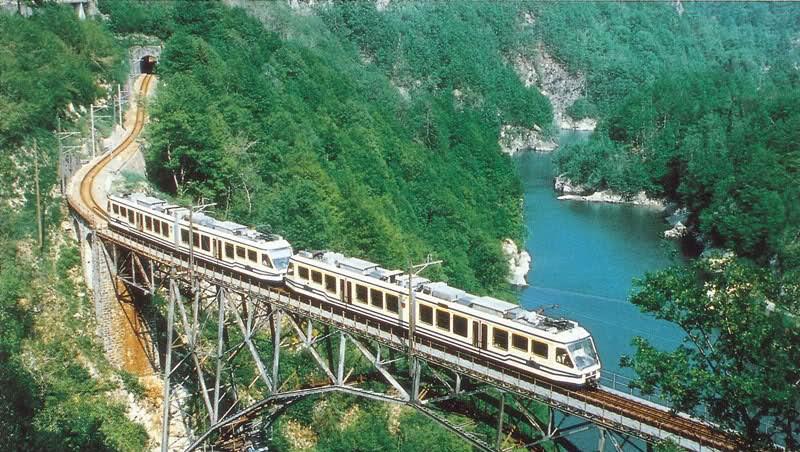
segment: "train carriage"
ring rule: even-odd
[[[429,341],[444,349],[473,356],[488,365],[517,371],[559,383],[578,386],[595,385],[599,379],[601,365],[592,339],[588,332],[574,321],[551,318],[495,298],[474,295],[438,282],[419,277],[410,278],[403,271],[385,269],[374,263],[332,252],[311,253],[303,251],[293,255],[291,245],[280,236],[263,234],[236,223],[217,220],[202,213],[191,213],[188,209],[139,193],[109,197],[107,208],[111,227],[133,233],[166,246],[193,253],[195,257],[275,285],[281,285],[289,290],[324,303],[333,304],[362,318],[405,330],[409,328],[410,315],[409,290],[413,291],[416,307],[414,314],[415,334],[419,340]]]
[[[292,257],[286,277],[286,285],[291,290],[327,303],[336,303],[366,318],[403,328],[409,328],[409,305],[408,286],[412,287],[417,308],[415,323],[416,334],[454,351],[470,353],[503,367],[509,367],[556,382],[579,386],[596,385],[600,375],[600,364],[591,335],[574,321],[551,318],[510,303],[490,297],[472,295],[441,282],[432,282],[424,278],[416,277],[410,279],[402,271],[384,269],[373,263],[331,252],[310,253],[302,251]]]
[[[203,259],[235,271],[246,274],[273,284],[281,284],[293,251],[290,244],[280,236],[263,234],[239,224],[227,221],[220,221],[202,213],[195,213],[190,216],[189,209],[171,204],[166,201],[139,193],[120,196],[110,196],[107,208],[111,225],[142,236],[170,247],[193,253],[196,258]]]

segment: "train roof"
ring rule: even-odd
[[[280,241],[285,242],[288,247],[289,245],[280,235],[274,234],[264,234],[248,227],[231,221],[226,221],[218,220],[202,212],[192,212],[191,217],[192,223],[217,231],[244,238],[248,240],[267,244]],[[180,220],[189,221],[190,213],[189,209],[143,193],[131,193],[114,196],[115,197],[145,208],[170,216],[177,216]]]
[[[416,292],[420,292],[440,300],[458,304],[492,315],[555,334],[574,330],[580,326],[576,322],[566,319],[548,317],[539,312],[527,310],[521,306],[489,296],[478,296],[450,286],[444,282],[434,282],[420,276],[412,276],[411,285]],[[330,265],[384,281],[407,289],[409,285],[408,274],[400,270],[393,270],[382,268],[377,264],[364,260],[345,256],[339,253],[328,251],[314,252],[300,251],[298,255],[323,262]]]

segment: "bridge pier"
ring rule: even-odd
[[[272,287],[223,268],[131,234],[106,230],[97,232],[97,240],[119,247],[118,279],[147,281],[154,294],[165,293],[167,304],[158,306],[160,318],[165,318],[166,343],[158,349],[164,351],[164,438],[172,437],[169,426],[174,412],[182,413],[198,436],[188,438],[187,451],[211,445],[218,450],[264,445],[266,430],[296,401],[333,392],[407,406],[437,422],[481,451],[502,450],[512,444],[528,448],[556,442],[567,450],[579,450],[569,441],[582,431],[598,435],[591,446],[641,449],[660,438],[673,438],[680,446],[700,451],[699,444],[647,424],[647,419],[630,419],[579,398],[587,391],[577,392],[490,367],[474,357],[455,354],[415,338],[411,357],[406,329],[368,321],[336,305],[300,298],[285,291],[282,287]],[[470,426],[453,424],[444,413],[464,415],[494,429],[478,434]],[[306,353],[314,367],[300,374],[280,361],[299,359],[297,353]],[[139,255],[129,267],[125,251]],[[364,381],[371,381],[369,391],[360,386]],[[338,350],[330,343],[338,340]]]

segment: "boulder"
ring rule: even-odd
[[[510,239],[504,239],[502,245],[502,249],[504,254],[508,260],[509,266],[509,273],[507,280],[510,284],[518,286],[527,286],[526,276],[530,270],[531,257],[528,252],[524,250],[520,251],[514,241]]]
[[[559,193],[564,194],[577,194],[581,195],[589,193],[589,190],[585,187],[581,185],[573,183],[565,174],[561,174],[554,178],[554,190]]]
[[[685,236],[688,232],[688,228],[678,221],[672,228],[664,232],[664,237],[668,239],[679,239]]]
[[[549,152],[555,150],[558,146],[556,142],[551,139],[542,137],[540,133],[540,128],[535,125],[530,129],[518,126],[507,125],[503,125],[500,131],[499,142],[502,152],[512,155],[525,150],[532,150],[542,152]]]

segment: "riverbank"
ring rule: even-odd
[[[552,154],[524,153],[515,157],[524,190],[524,219],[528,233],[524,247],[537,260],[527,278],[528,286],[520,290],[520,304],[530,309],[543,308],[549,315],[574,319],[593,334],[603,365],[610,371],[626,373],[618,366],[621,356],[634,352],[630,343],[636,335],[646,337],[659,346],[672,349],[680,343],[681,332],[673,325],[643,314],[627,300],[632,287],[632,280],[643,276],[645,272],[658,270],[670,264],[673,248],[664,245],[663,233],[667,226],[660,210],[627,204],[591,202],[561,202],[553,191]],[[561,146],[582,139],[589,135],[572,132],[560,135]]]

